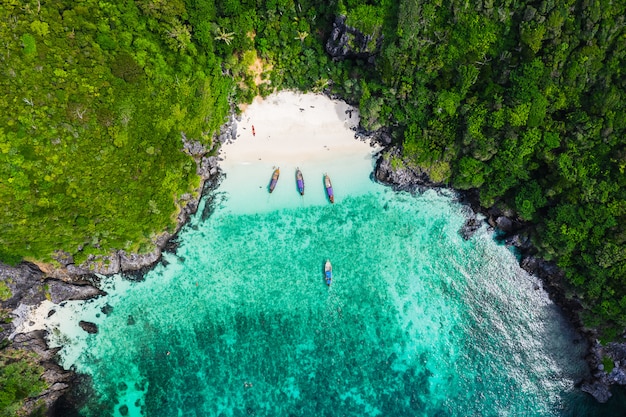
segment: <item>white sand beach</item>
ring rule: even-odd
[[[228,193],[228,208],[235,212],[254,212],[271,210],[280,207],[296,207],[306,204],[328,204],[323,185],[323,175],[327,172],[332,181],[337,204],[346,196],[362,193],[373,186],[369,178],[374,162],[373,156],[379,149],[371,146],[370,142],[356,139],[354,129],[359,123],[358,110],[340,101],[335,101],[318,94],[306,94],[284,91],[254,101],[245,111],[238,125],[237,140],[223,146],[219,154],[224,160],[219,164],[227,176],[219,189]],[[306,193],[301,197],[296,190],[295,173],[297,166],[303,172]],[[273,170],[279,166],[281,175],[273,194],[269,194],[268,187]]]
[[[17,334],[30,332],[38,330],[42,330],[46,329],[47,320],[49,311],[55,306],[51,301],[45,300],[37,305],[29,306],[21,303],[12,313],[13,315],[13,324],[15,328],[14,332],[9,337],[10,340]]]

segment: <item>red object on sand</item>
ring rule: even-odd
[[[255,129],[253,124],[252,126],[252,133],[254,137],[255,135]]]

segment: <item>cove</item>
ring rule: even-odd
[[[398,193],[371,181],[372,151],[366,143],[361,152],[331,153],[340,143],[331,139],[319,157],[310,149],[307,157],[295,162],[293,153],[275,157],[284,173],[274,193],[267,193],[268,173],[277,162],[225,152],[223,184],[204,198],[196,216],[180,231],[176,253],[165,253],[162,260],[137,283],[120,276],[103,277],[101,286],[109,295],[85,302],[64,302],[46,322],[52,346],[59,346],[62,364],[92,377],[94,391],[81,413],[86,416],[339,416],[571,416],[612,415],[574,387],[586,374],[585,347],[535,279],[519,268],[514,253],[493,240],[493,231],[483,227],[468,241],[458,235],[469,210],[456,201],[453,192]],[[239,138],[232,146],[266,142],[271,123],[252,117],[257,135]],[[330,205],[323,193],[322,172],[331,174],[338,199]],[[306,177],[305,196],[297,195],[293,173],[297,163]],[[323,263],[327,258],[333,260],[334,284],[327,288],[323,279]],[[80,319],[97,323],[100,332],[88,335],[78,325]],[[312,118],[320,124],[322,114]],[[280,110],[284,119],[290,110]]]

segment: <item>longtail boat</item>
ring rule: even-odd
[[[330,286],[332,281],[332,266],[330,262],[330,260],[327,260],[325,264],[325,269],[324,267],[325,273],[325,280],[327,285]]]
[[[331,181],[328,175],[324,173],[324,182],[327,194],[330,202],[334,204],[334,195]]]
[[[269,192],[271,193],[274,189],[277,183],[280,173],[280,172],[279,168],[276,168],[273,173],[269,186]]]
[[[302,196],[304,193],[304,182],[302,173],[299,168],[297,168],[296,173],[296,179],[298,191],[299,191]]]

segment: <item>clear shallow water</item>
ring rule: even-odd
[[[431,191],[419,196],[397,193],[372,184],[364,195],[342,198],[341,204],[303,203],[301,207],[242,214],[231,211],[223,199],[208,219],[195,218],[180,234],[178,253],[164,255],[164,262],[146,275],[144,282],[132,283],[113,276],[103,283],[110,295],[87,303],[69,302],[54,315],[60,326],[53,339],[66,344],[61,353],[65,364],[92,376],[97,394],[83,411],[86,416],[256,416],[562,416],[609,415],[573,386],[585,373],[583,342],[577,345],[573,334],[533,277],[520,270],[512,253],[494,242],[490,233],[482,229],[468,242],[457,234],[464,221],[463,208],[446,196]],[[329,257],[334,265],[334,282],[329,289],[323,282],[323,262]],[[77,327],[78,319],[95,321],[100,333],[90,336]],[[107,304],[111,310],[107,315],[100,310]]]

